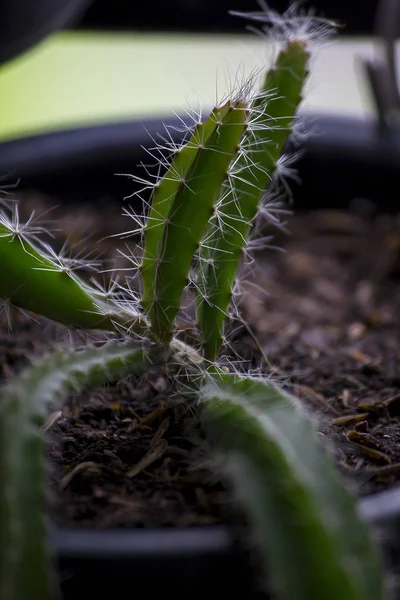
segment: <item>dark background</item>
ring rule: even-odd
[[[255,0],[93,0],[91,7],[87,10],[84,17],[76,27],[88,29],[123,30],[193,31],[216,32],[242,32],[244,27],[244,20],[228,15],[229,10],[255,11],[260,9]],[[346,25],[342,30],[342,34],[352,35],[369,34],[373,32],[374,15],[379,0],[313,0],[304,3],[304,8],[314,7],[318,14],[336,20]],[[269,6],[282,12],[287,8],[289,2],[276,0],[268,2]]]

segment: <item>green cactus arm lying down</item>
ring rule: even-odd
[[[46,545],[44,514],[46,481],[44,446],[44,441],[38,427],[43,423],[50,407],[61,401],[69,391],[79,392],[83,387],[100,385],[107,381],[118,380],[131,373],[144,374],[150,363],[165,362],[164,350],[153,346],[145,347],[133,342],[125,343],[110,342],[100,347],[89,347],[80,351],[62,350],[43,358],[14,378],[0,393],[0,600],[50,600],[53,596],[50,562]]]
[[[106,297],[86,284],[61,261],[56,260],[44,251],[39,243],[35,243],[35,239],[31,240],[29,235],[18,231],[12,225],[12,221],[2,212],[0,224],[0,297],[23,309],[26,309],[69,326],[73,326],[85,329],[97,329],[112,330],[119,324],[135,323],[135,331],[142,332],[146,330],[145,318],[137,312],[126,313],[115,303],[107,301]]]
[[[288,40],[278,56],[275,64],[268,72],[261,90],[250,107],[248,120],[249,126],[242,144],[242,152],[236,157],[231,176],[225,182],[217,209],[216,217],[206,233],[204,243],[200,245],[199,262],[198,326],[204,346],[204,352],[207,359],[216,360],[223,338],[223,328],[234,286],[238,265],[249,236],[254,219],[260,207],[263,196],[276,169],[285,143],[291,131],[293,120],[302,97],[303,89],[307,74],[309,52],[305,41]]]
[[[264,564],[264,572],[280,600],[382,600],[386,598],[380,561],[367,527],[357,516],[355,499],[344,487],[330,457],[316,433],[313,424],[295,399],[267,383],[233,376],[215,374],[202,390],[202,423],[212,451],[221,454],[220,471],[232,482],[236,501],[242,505],[250,522],[254,545],[259,551]]]
[[[153,286],[153,298],[147,300],[149,306],[147,311],[153,331],[160,340],[167,342],[171,341],[174,321],[180,308],[182,292],[187,283],[190,266],[204,230],[213,212],[214,203],[233,156],[237,153],[240,140],[246,126],[246,104],[238,100],[228,102],[225,109],[217,110],[218,120],[213,119],[213,129],[203,143],[197,145],[197,152],[189,167],[181,180],[163,225],[162,237],[158,246],[157,255],[152,258],[156,263]],[[162,179],[160,187],[167,181]],[[186,152],[184,146],[180,152]],[[190,144],[189,152],[193,152]]]

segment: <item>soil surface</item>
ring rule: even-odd
[[[400,217],[376,215],[367,202],[357,202],[350,212],[320,211],[289,217],[287,227],[291,235],[280,233],[274,238],[277,246],[285,251],[260,251],[252,283],[244,297],[243,308],[249,326],[236,325],[229,354],[233,362],[242,357],[241,368],[261,370],[273,376],[276,381],[299,396],[318,417],[320,433],[330,443],[340,470],[362,496],[397,484],[400,476]],[[194,413],[172,388],[165,371],[159,367],[140,379],[132,377],[118,383],[70,397],[63,410],[52,413],[45,425],[48,453],[53,466],[51,479],[52,499],[50,512],[56,524],[80,527],[153,527],[210,524],[237,519],[229,496],[217,478]],[[9,333],[4,312],[0,334],[0,380],[8,380],[27,363],[29,356],[38,356],[55,345],[81,345],[87,336],[35,317],[30,319],[13,309],[13,330]],[[79,245],[90,236],[98,239],[126,228],[126,219],[119,217],[120,207],[105,202],[95,208],[54,209],[47,217],[65,216],[54,233],[56,248],[67,235],[70,243]],[[104,240],[97,246],[106,260],[115,257],[115,240]],[[23,210],[46,208],[48,202],[39,197],[23,198]]]

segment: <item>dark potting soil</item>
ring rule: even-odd
[[[300,398],[318,418],[320,432],[336,456],[338,468],[360,496],[399,484],[400,474],[400,217],[374,214],[367,203],[358,203],[352,212],[320,211],[295,215],[287,220],[290,234],[277,233],[274,243],[284,251],[260,251],[252,282],[243,298],[243,309],[249,326],[237,324],[227,353],[234,364],[241,357],[240,369],[262,371]],[[132,376],[123,381],[70,397],[62,410],[49,414],[45,433],[52,470],[51,481],[52,499],[50,512],[55,524],[82,527],[152,527],[212,524],[237,518],[229,494],[219,481],[192,408],[188,408],[171,383],[164,368],[159,367],[140,379]],[[29,356],[38,356],[55,345],[80,345],[86,336],[36,317],[32,321],[13,309],[13,330],[9,334],[3,313],[0,335],[0,379],[8,380],[26,364]],[[65,216],[54,233],[56,247],[69,235],[69,242],[78,246],[90,235],[97,239],[126,229],[126,219],[119,216],[120,207],[105,202],[94,208],[54,209],[48,217]],[[115,239],[97,244],[106,260],[115,256]],[[23,209],[47,205],[43,198],[23,198]]]

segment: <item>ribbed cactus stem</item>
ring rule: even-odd
[[[255,218],[261,206],[262,199],[275,172],[285,143],[292,129],[293,120],[302,97],[302,93],[307,74],[309,52],[305,42],[289,39],[280,52],[274,65],[268,72],[260,92],[251,104],[248,117],[248,128],[241,143],[241,152],[236,156],[222,189],[221,198],[216,208],[216,215],[205,235],[204,243],[200,245],[200,269],[198,303],[198,325],[204,346],[206,359],[213,360],[217,358],[222,342],[224,325],[233,291],[238,266]]]
[[[157,264],[156,258],[161,254],[165,222],[169,216],[172,205],[177,194],[183,186],[183,182],[187,179],[189,169],[192,167],[199,154],[199,149],[203,148],[210,137],[215,131],[218,122],[226,115],[229,109],[229,104],[220,107],[215,107],[209,116],[205,121],[196,124],[188,142],[177,148],[171,164],[164,176],[155,184],[151,199],[151,206],[144,233],[145,244],[142,265],[142,281],[143,285],[142,302],[145,309],[149,310],[152,306],[155,293],[154,287],[156,278]]]
[[[87,284],[65,263],[45,251],[46,246],[24,234],[14,230],[3,212],[0,216],[0,262],[1,266],[0,287],[0,297],[16,306],[33,312],[69,326],[73,326],[85,329],[95,329],[112,330],[121,326],[131,329],[142,336],[148,329],[145,318],[137,311],[127,311],[98,291]]]
[[[153,208],[162,222],[162,228],[154,228],[150,213],[149,234],[146,241],[143,268],[144,293],[143,304],[146,308],[153,330],[158,338],[164,342],[170,342],[173,332],[174,322],[180,307],[182,293],[188,282],[190,266],[202,235],[213,212],[214,204],[233,157],[237,152],[240,139],[246,127],[245,122],[247,113],[245,102],[239,100],[227,102],[224,106],[215,109],[200,131],[206,132],[200,136],[197,130],[187,145],[182,147],[171,168],[174,172],[173,186],[168,175],[160,181],[155,198],[158,208]],[[159,195],[163,197],[164,206],[160,200]]]
[[[233,486],[236,499],[243,507],[250,523],[254,546],[259,551],[265,575],[280,600],[382,600],[386,598],[380,561],[374,544],[370,538],[367,525],[357,518],[355,499],[343,486],[332,460],[316,433],[313,424],[295,399],[267,383],[228,375],[218,375],[214,372],[212,379],[204,386],[202,422],[212,449],[220,458],[219,464],[222,473]]]
[[[38,427],[44,420],[49,409],[61,401],[70,390],[78,392],[85,386],[99,385],[111,380],[117,380],[131,373],[140,375],[147,371],[149,363],[164,362],[166,357],[162,348],[152,346],[144,347],[137,343],[122,343],[111,342],[99,347],[91,347],[79,351],[62,350],[42,359],[26,370],[1,390],[0,409],[0,600],[49,600],[54,597],[51,576],[52,571],[46,546],[44,517],[46,480],[45,473],[44,441]]]

